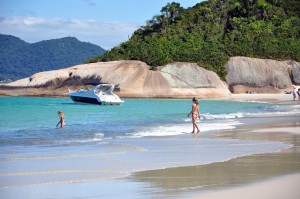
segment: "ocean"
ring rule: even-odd
[[[216,162],[220,162],[247,155],[274,152],[291,146],[281,142],[219,138],[214,136],[228,130],[233,129],[242,124],[241,118],[259,117],[261,115],[287,114],[299,110],[299,105],[289,106],[285,104],[273,103],[228,101],[214,100],[200,100],[200,108],[201,118],[198,122],[200,129],[200,134],[191,134],[192,129],[191,118],[187,117],[192,105],[191,100],[167,99],[126,99],[121,106],[104,106],[73,103],[69,98],[23,97],[0,97],[0,198],[22,198],[29,194],[31,198],[94,198],[89,194],[95,194],[99,198],[118,198],[118,193],[106,187],[120,186],[118,179],[128,176],[134,172],[184,166],[202,165]],[[80,186],[91,186],[100,185],[107,188],[96,193],[94,188],[92,192],[79,191]],[[57,111],[62,111],[65,116],[66,128],[55,128],[58,121]],[[73,195],[67,191],[68,187],[76,190]],[[56,192],[66,192],[61,197]],[[138,196],[130,198],[144,198]]]

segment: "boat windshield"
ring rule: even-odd
[[[111,93],[113,88],[111,85],[98,85],[95,90],[95,92],[101,92],[102,91],[104,93]]]
[[[87,92],[89,90],[85,88],[81,88],[76,91],[78,92]]]

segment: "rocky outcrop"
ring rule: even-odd
[[[160,67],[157,71],[150,70],[149,66],[143,62],[137,61],[114,61],[110,62],[102,62],[80,65],[64,69],[52,71],[48,71],[35,74],[31,77],[16,81],[7,85],[11,88],[18,88],[18,93],[32,95],[65,95],[68,87],[75,87],[89,82],[100,81],[106,82],[118,85],[118,89],[117,94],[123,97],[151,97],[178,98],[205,97],[219,97],[228,96],[230,93],[225,83],[221,81],[219,77],[215,73],[200,67],[196,64],[190,63],[175,63]],[[22,87],[24,92],[22,93]]]
[[[226,81],[232,93],[245,93],[249,92],[264,93],[280,93],[288,89],[288,90],[292,88],[292,83],[300,83],[300,68],[298,62],[290,61],[279,61],[267,59],[261,59],[245,57],[232,57],[225,66],[228,72],[226,77]]]
[[[291,90],[293,84],[300,84],[300,63],[291,60],[285,61],[279,61],[267,59],[260,59],[244,57],[232,57],[225,66],[228,72],[226,78],[227,84],[220,80],[216,73],[207,70],[193,63],[178,62],[159,67],[156,71],[150,70],[150,66],[143,62],[139,61],[122,61],[102,62],[79,65],[64,69],[37,73],[28,78],[22,79],[0,87],[0,95],[66,95],[69,87],[73,89],[89,82],[102,81],[118,85],[117,94],[123,97],[151,97],[174,98],[190,98],[195,96],[204,98],[211,97],[222,97],[230,95],[230,91],[234,93],[282,93],[286,90]]]

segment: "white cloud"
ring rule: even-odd
[[[50,19],[33,17],[0,17],[0,33],[5,34],[13,35],[18,37],[28,42],[35,42],[39,41],[64,37],[68,36],[72,36],[78,38],[79,40],[97,44],[105,49],[109,49],[127,40],[132,34],[135,30],[139,28],[140,24],[124,22],[104,22],[93,20],[84,20],[72,19],[68,20],[60,18],[54,18]]]

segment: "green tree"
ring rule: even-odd
[[[172,62],[180,61],[195,62],[208,69],[216,72],[223,79],[226,75],[226,70],[223,66],[231,56],[244,56],[262,58],[268,58],[281,60],[286,59],[292,59],[300,62],[300,1],[296,0],[208,0],[197,4],[193,7],[185,9],[181,8],[179,3],[169,3],[161,9],[160,15],[155,16],[152,20],[148,21],[146,25],[137,30],[130,39],[101,56],[93,59],[93,61],[105,61],[123,59],[137,59],[145,62],[153,67],[160,66]]]

